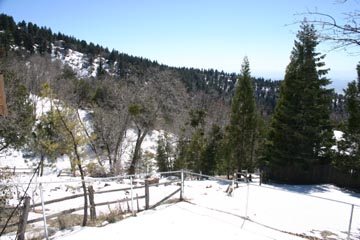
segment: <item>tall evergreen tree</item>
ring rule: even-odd
[[[316,164],[329,162],[328,154],[330,151],[332,133],[329,120],[332,89],[325,88],[331,81],[324,76],[329,70],[321,68],[325,65],[322,61],[325,56],[315,51],[318,44],[316,31],[313,26],[305,22],[301,26],[301,28],[297,35],[297,40],[291,54],[290,62],[286,69],[285,78],[280,89],[280,97],[274,114],[269,136],[269,144],[267,148],[270,166],[273,168],[277,166],[294,167],[303,171]]]
[[[231,164],[225,164],[238,170],[245,169],[252,170],[254,167],[254,155],[256,134],[257,116],[254,94],[250,72],[250,66],[247,57],[245,57],[242,65],[240,74],[232,101],[231,106],[231,110],[230,123],[227,129],[228,131],[228,143],[229,157],[227,160]],[[234,169],[228,169],[228,171],[232,171]]]
[[[357,69],[358,79],[349,83],[347,88],[345,92],[346,110],[348,114],[348,119],[345,125],[345,132],[343,136],[343,140],[338,143],[338,148],[339,150],[334,162],[335,166],[346,172],[349,172],[353,174],[360,174],[360,66],[358,63]]]

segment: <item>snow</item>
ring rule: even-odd
[[[337,130],[332,131],[334,132],[334,137],[336,141],[341,141],[345,139],[343,137],[344,133],[344,132]]]
[[[331,236],[335,239],[346,239],[351,211],[351,204],[355,204],[352,222],[352,239],[360,239],[360,194],[338,188],[332,185],[296,185],[264,184],[260,187],[255,179],[253,183],[247,184],[242,181],[230,196],[226,191],[230,182],[219,180],[194,180],[188,175],[188,179],[184,183],[184,202],[161,205],[153,210],[149,210],[137,213],[136,217],[130,217],[112,224],[107,223],[101,224],[97,227],[79,227],[56,232],[52,239],[63,240],[112,238],[153,239],[192,239],[196,238],[209,239],[301,239],[305,236],[312,236],[321,239],[326,235]],[[37,178],[34,182],[42,182],[44,201],[81,193],[81,183],[78,178],[68,177],[57,177],[53,174],[48,172],[46,176]],[[130,179],[102,179],[86,178],[87,184],[91,184],[96,192],[106,190],[129,187]],[[82,197],[58,203],[45,205],[47,215],[71,208],[81,207],[83,203]],[[168,186],[150,187],[150,205],[154,204],[180,187],[173,184]],[[119,199],[130,198],[129,192],[111,192],[113,193],[95,195],[96,202],[109,201]],[[30,195],[33,202],[40,202],[39,186],[31,185]],[[116,205],[96,207],[98,214],[105,213],[120,206]],[[37,213],[31,211],[28,219],[41,218],[41,207],[37,207]],[[14,178],[14,183],[27,182],[29,176]],[[133,195],[143,195],[145,189],[134,189]],[[0,238],[1,239],[14,239],[14,232]],[[135,185],[140,186],[142,179],[137,179]],[[43,227],[41,221],[32,227]],[[144,206],[143,198],[140,202],[140,207]],[[127,205],[123,202],[122,209],[126,209]],[[169,181],[163,177],[160,182]],[[179,194],[175,194],[174,198],[179,198]]]
[[[359,194],[343,191],[331,185],[301,186],[297,189],[292,186],[282,185],[268,185],[261,187],[253,184],[248,186],[243,183],[234,192],[234,196],[229,196],[224,192],[229,185],[216,181],[206,180],[208,181],[185,181],[185,202],[160,206],[154,210],[150,210],[140,213],[136,217],[132,217],[119,222],[102,227],[78,227],[71,231],[57,232],[55,239],[61,240],[84,239],[98,239],[102,237],[113,238],[118,235],[124,238],[130,237],[134,239],[192,239],[196,238],[209,239],[301,239],[298,235],[316,236],[320,237],[324,233],[334,236],[338,239],[345,239],[349,221],[351,206],[347,204],[316,198],[310,196],[332,197],[339,200],[345,200],[360,205]],[[353,224],[353,239],[360,237],[359,231],[360,223],[360,210],[359,205],[354,213]],[[248,201],[246,209],[247,196],[249,196]]]
[[[100,56],[94,58],[91,65],[87,55],[77,51],[70,49],[65,49],[59,41],[56,45],[52,44],[52,59],[56,59],[61,61],[62,63],[67,65],[76,73],[78,77],[84,78],[89,77],[96,77],[98,68],[101,62],[104,70],[110,74],[112,74],[112,70],[110,65],[108,64],[106,59]]]
[[[63,240],[82,239],[100,239],[104,237],[111,239],[118,235],[122,238],[141,239],[159,239],[157,240],[167,239],[237,239],[302,239],[266,228],[263,233],[258,233],[256,224],[250,222],[246,222],[238,217],[215,211],[184,202],[177,203],[179,204],[162,206],[154,210],[148,211],[138,215],[138,217],[130,218],[115,224],[111,224],[102,228],[78,228],[74,231],[69,233],[64,236],[54,238]],[[271,238],[266,237],[271,235]]]

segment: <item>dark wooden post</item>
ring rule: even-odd
[[[5,116],[8,115],[8,111],[6,101],[5,91],[4,82],[3,74],[1,72],[0,75],[0,114],[1,116]]]
[[[139,201],[138,194],[136,194],[137,204],[137,211],[138,213],[140,208],[139,207]]]
[[[30,197],[28,196],[26,196],[24,202],[24,204],[22,213],[21,218],[19,221],[18,229],[17,234],[17,239],[20,240],[25,240],[25,234],[27,222],[29,210],[30,204]]]
[[[180,197],[180,201],[183,201],[184,185],[184,171],[182,168],[181,173],[181,186]]]
[[[90,211],[90,217],[91,221],[95,221],[96,219],[96,212],[94,198],[94,191],[93,186],[89,186],[88,189],[89,195]]]
[[[129,203],[129,199],[126,195],[126,198],[127,202],[126,200],[127,206],[127,212],[131,212],[131,211]]]
[[[147,178],[145,181],[145,210],[148,210],[149,208],[149,181]]]

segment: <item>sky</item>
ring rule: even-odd
[[[298,22],[306,16],[301,13],[313,11],[329,14],[341,21],[346,17],[345,13],[360,9],[360,0],[349,0],[339,4],[339,0],[303,0],[299,1],[285,0],[253,0],[249,1],[229,0],[106,0],[99,1],[91,0],[61,0],[57,1],[45,0],[0,0],[0,12],[13,16],[16,23],[23,20],[51,28],[53,32],[59,32],[106,47],[125,53],[150,59],[170,66],[202,68],[207,69],[211,68],[228,72],[239,72],[242,61],[245,56],[249,57],[251,71],[253,76],[276,80],[283,79],[299,26]],[[334,82],[333,86],[338,90],[346,87],[346,83],[356,79],[356,66],[358,62],[359,55],[353,54],[353,49],[343,50],[333,50],[334,44],[321,43],[316,50],[328,56],[324,59],[326,66],[331,69],[327,76]]]

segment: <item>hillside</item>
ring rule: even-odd
[[[0,19],[0,24],[1,40],[0,45],[5,51],[5,55],[9,51],[22,49],[31,54],[38,54],[42,55],[51,54],[53,58],[57,58],[71,67],[79,77],[99,77],[99,75],[106,73],[120,78],[124,78],[136,74],[142,75],[147,69],[152,68],[160,69],[160,71],[169,70],[178,76],[185,86],[187,90],[193,92],[202,91],[229,102],[237,79],[237,73],[228,73],[214,69],[201,69],[174,67],[159,64],[155,61],[146,58],[133,56],[114,49],[110,51],[108,48],[85,40],[80,40],[62,33],[53,33],[50,28],[44,27],[40,27],[33,23],[23,21],[16,24],[10,15],[1,14]],[[261,78],[253,78],[253,82],[258,108],[263,116],[268,116],[272,114],[277,100],[280,81],[268,80]],[[344,117],[343,98],[341,94],[334,93],[333,117],[335,121],[341,121]]]
[[[7,54],[13,50],[24,50],[29,54],[38,54],[42,55],[51,54],[53,58],[56,58],[69,65],[79,77],[99,77],[99,75],[106,73],[120,78],[124,78],[134,75],[141,75],[150,68],[157,68],[161,71],[168,70],[177,75],[186,87],[187,90],[192,92],[203,91],[229,101],[238,75],[234,73],[227,73],[212,69],[201,69],[170,67],[145,58],[132,56],[114,49],[111,51],[105,47],[83,40],[79,40],[61,33],[53,33],[50,28],[40,27],[33,23],[27,23],[23,21],[19,23],[15,23],[11,16],[2,14],[0,17],[1,45]],[[265,115],[271,114],[275,105],[279,85],[279,81],[273,81],[260,78],[253,79],[259,106]]]

